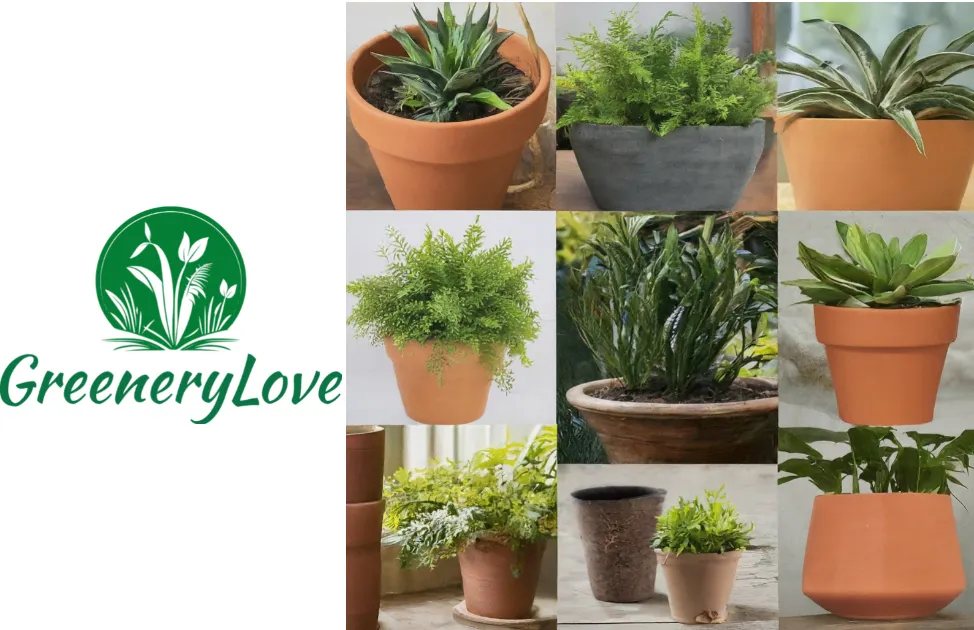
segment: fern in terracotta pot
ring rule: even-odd
[[[347,321],[359,334],[384,347],[392,362],[407,416],[424,424],[462,424],[475,421],[484,414],[492,383],[507,393],[513,386],[512,359],[528,367],[527,344],[539,334],[539,315],[533,308],[528,286],[533,277],[533,263],[528,260],[515,264],[511,259],[512,242],[508,237],[492,247],[485,246],[485,231],[478,221],[468,227],[460,241],[444,231],[427,228],[424,240],[417,246],[411,245],[393,227],[388,230],[389,243],[379,251],[388,263],[386,273],[362,278],[347,284],[348,293],[359,298]]]

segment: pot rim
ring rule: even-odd
[[[687,129],[730,129],[737,128],[745,130],[760,124],[764,124],[765,120],[760,118],[756,118],[747,125],[684,125],[666,135],[669,135]],[[570,126],[588,126],[598,128],[627,129],[638,129],[649,130],[641,125],[617,125],[587,122],[576,122]],[[665,139],[665,136],[658,139]]]
[[[802,121],[830,124],[837,123],[852,123],[863,124],[867,123],[880,124],[887,126],[892,125],[898,125],[895,121],[888,119],[843,118],[822,118],[799,116],[792,114],[781,116],[775,114],[774,123],[789,121],[788,125],[789,127]],[[974,120],[946,119],[929,119],[916,121],[918,125],[927,125],[945,123],[959,123],[974,124]]]
[[[496,123],[496,118],[502,121],[517,115],[544,96],[546,99],[549,90],[542,87],[551,83],[551,64],[544,50],[538,47],[540,70],[540,76],[532,93],[520,103],[503,112],[475,120],[445,123],[421,121],[391,115],[369,104],[355,87],[353,77],[353,67],[381,41],[392,39],[390,33],[386,32],[374,37],[356,49],[348,59],[346,66],[346,98],[354,100],[360,105],[364,106],[370,114],[383,118],[393,119],[399,124],[408,126],[419,130],[446,125],[459,130],[476,128]],[[402,28],[412,35],[418,35],[419,26],[414,24]],[[524,40],[524,45],[529,48],[529,43],[525,37],[516,32],[508,39],[513,40]],[[499,32],[509,32],[510,29],[497,28]],[[431,25],[436,21],[427,20]]]
[[[702,562],[732,560],[736,561],[740,559],[745,550],[735,550],[722,553],[699,553],[683,552],[679,554],[668,552],[658,549],[654,549],[657,556],[663,560],[662,564],[675,561],[692,562]]]
[[[861,493],[821,494],[815,496],[814,502],[858,502],[865,501],[876,502],[909,501],[947,502],[952,505],[952,496],[948,494],[912,492],[892,492],[882,493],[860,492]]]
[[[851,315],[854,317],[862,317],[866,316],[877,317],[892,317],[903,316],[908,313],[914,313],[936,311],[942,309],[961,309],[962,302],[949,304],[942,304],[938,306],[933,306],[917,307],[894,309],[881,308],[837,306],[818,304],[813,304],[814,310],[821,310],[836,313],[863,313],[863,315]],[[864,314],[869,312],[869,316]]]
[[[667,493],[665,489],[646,486],[626,485],[604,485],[581,488],[573,491],[569,494],[575,502],[585,505],[602,504],[617,504],[627,501],[633,501],[654,498],[665,500]],[[581,493],[598,491],[602,490],[628,490],[640,493],[633,496],[628,496],[620,498],[584,498],[577,496]]]
[[[568,390],[565,397],[571,405],[580,411],[584,410],[642,418],[654,418],[659,416],[691,418],[707,417],[714,418],[733,415],[770,413],[778,409],[778,396],[744,401],[736,401],[717,403],[652,403],[611,401],[590,396],[587,392],[611,384],[619,384],[622,380],[609,378],[580,384]],[[740,378],[743,382],[762,383],[776,386],[777,382],[773,379],[761,378]]]
[[[384,433],[385,429],[384,427],[377,425],[346,425],[346,437],[368,435],[379,433]]]

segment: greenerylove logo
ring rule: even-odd
[[[96,284],[99,303],[108,323],[126,335],[105,339],[121,350],[151,351],[172,350],[228,350],[227,344],[236,340],[226,336],[241,310],[246,292],[246,274],[242,256],[236,244],[227,231],[211,218],[197,211],[180,207],[161,207],[137,214],[119,227],[105,245],[98,262]]]

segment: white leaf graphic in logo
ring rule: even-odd
[[[208,242],[208,237],[205,237],[196,242],[190,247],[187,261],[185,262],[192,263],[197,261],[204,255]]]
[[[148,223],[146,222],[144,226],[144,230],[147,241],[151,241],[151,232]]]
[[[190,254],[190,240],[188,235],[185,231],[179,248],[178,253],[179,260],[183,262],[187,262]]]

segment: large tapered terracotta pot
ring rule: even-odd
[[[386,354],[392,362],[405,411],[408,417],[420,423],[432,425],[459,425],[475,421],[484,415],[493,378],[492,372],[484,366],[477,354],[468,346],[457,344],[453,353],[449,354],[441,374],[431,372],[427,365],[433,352],[433,343],[410,342],[401,350],[389,339],[385,339]]]
[[[567,401],[577,409],[582,417],[597,433],[611,463],[773,463],[777,461],[777,447],[776,443],[778,403],[778,396],[737,402],[689,404],[663,404],[612,401],[595,397],[590,394],[608,386],[619,386],[619,381],[608,379],[581,384],[566,393]],[[761,379],[739,379],[756,389],[776,390],[776,383]]]
[[[657,550],[658,563],[661,567],[666,586],[671,614],[674,620],[687,624],[703,624],[722,623],[728,619],[727,610],[736,576],[737,569],[742,551],[704,554],[682,553],[678,555]]]
[[[378,501],[382,496],[384,457],[385,431],[381,426],[346,426],[346,502],[350,504]]]
[[[366,503],[346,504],[346,630],[373,630],[377,629],[381,590],[381,529],[384,507],[384,500]]]
[[[887,426],[928,423],[933,419],[935,403],[948,348],[958,334],[960,304],[942,306],[905,309],[850,308],[815,305],[814,312],[817,339],[825,346],[837,400],[839,417],[850,424]]]
[[[395,208],[401,210],[459,210],[500,209],[525,145],[541,124],[546,113],[551,73],[550,62],[540,49],[540,70],[526,38],[516,34],[508,38],[500,47],[499,54],[530,77],[535,85],[534,92],[522,102],[508,110],[478,120],[446,123],[423,122],[391,115],[372,106],[360,95],[372,75],[382,65],[371,53],[402,56],[405,50],[386,32],[374,38],[356,50],[348,60],[346,75],[346,94],[351,120],[356,130],[368,145]],[[404,27],[410,35],[422,41],[418,25]]]
[[[647,600],[654,595],[657,569],[656,555],[648,543],[656,533],[657,520],[661,513],[667,491],[655,488],[631,486],[605,486],[582,489],[572,492],[590,585],[594,597],[601,601],[619,603],[634,603]]]
[[[847,494],[817,496],[814,501],[803,568],[803,593],[824,609],[839,616],[856,619],[890,620],[920,618],[935,614],[964,592],[966,581],[950,495],[905,493],[883,494]]]
[[[471,614],[490,619],[507,620],[525,620],[531,618],[541,572],[541,563],[545,547],[544,540],[521,547],[516,552],[505,541],[487,536],[466,546],[458,555],[466,610]]]
[[[958,210],[974,169],[974,121],[954,120],[924,120],[917,123],[922,136],[926,155],[920,153],[911,137],[893,120],[782,118],[777,124],[797,210]]]

